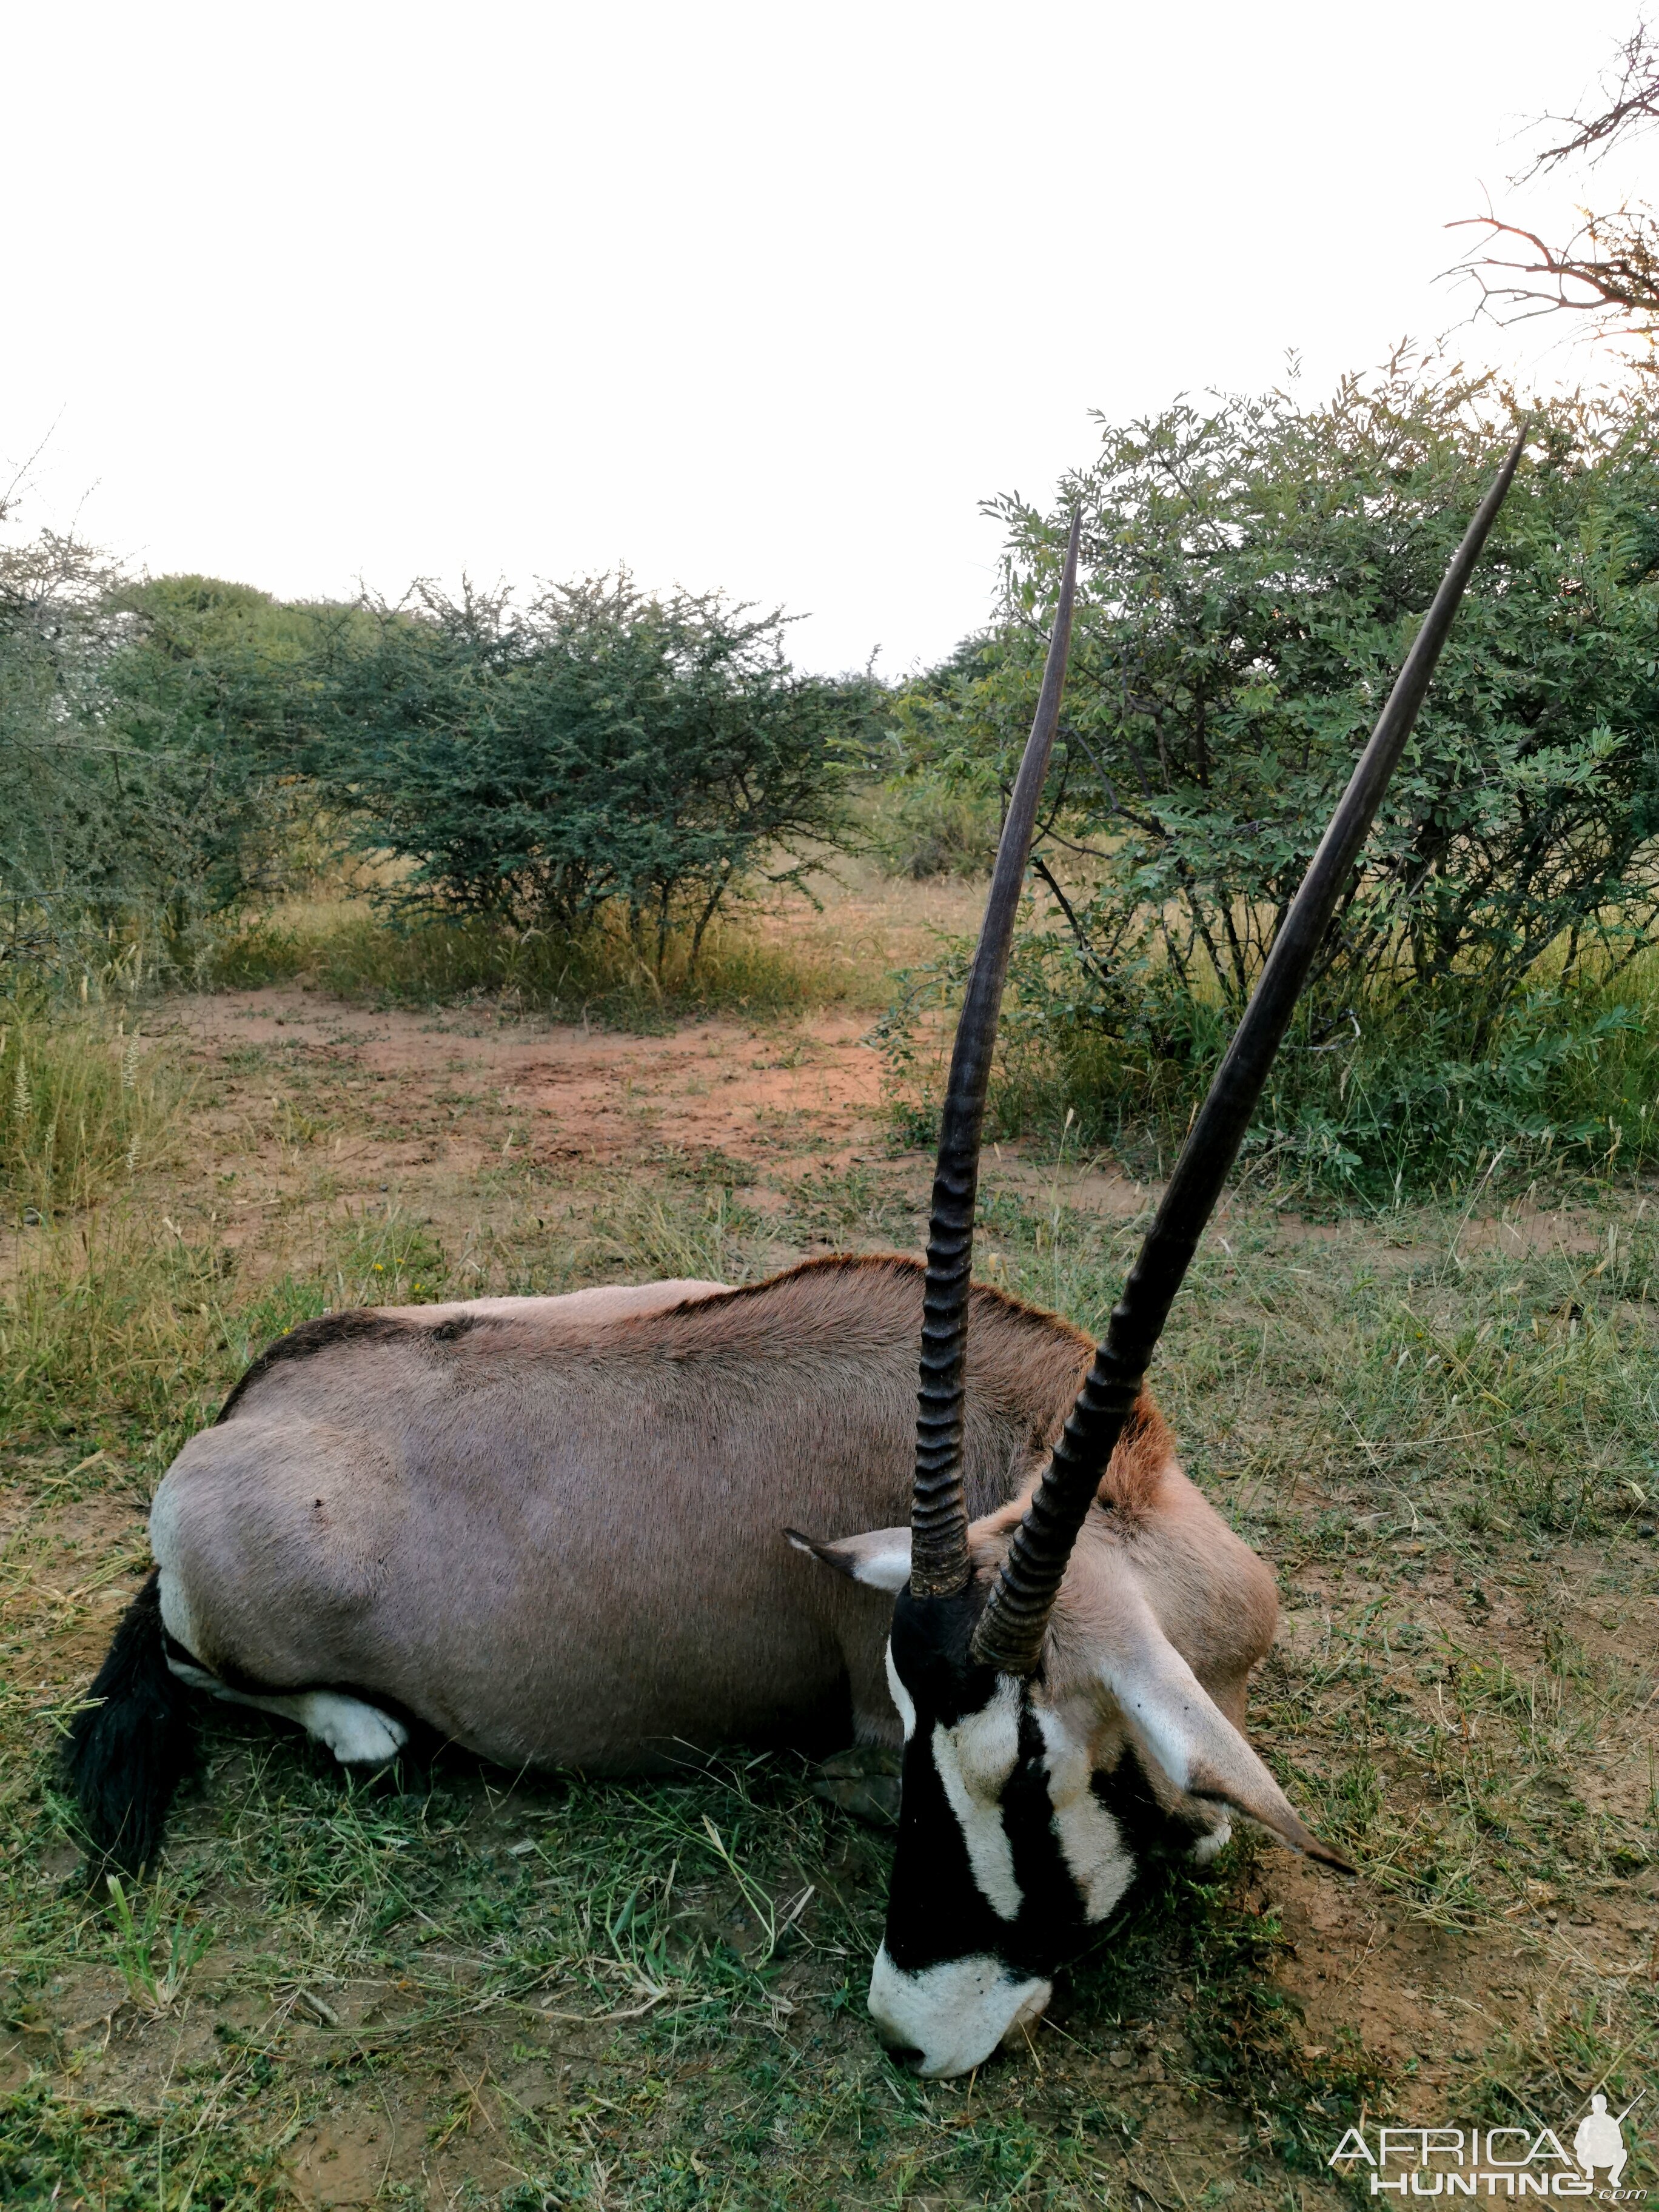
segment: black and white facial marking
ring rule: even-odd
[[[972,1662],[968,1650],[981,1596],[918,1601],[903,1591],[897,1597],[888,1657],[889,1681],[905,1729],[902,1805],[884,1942],[874,1965],[868,2004],[880,2035],[897,2061],[931,2079],[969,2071],[1043,2011],[1052,1994],[1052,1974],[1123,1896],[1136,1871],[1120,1824],[1095,1790],[1086,1737],[1042,1700],[1041,1686]]]
[[[1351,1874],[1349,1863],[1309,1832],[1248,1741],[1220,1710],[1164,1631],[1132,1572],[1121,1569],[1095,1616],[1094,1644],[1077,1691],[1056,1701],[1042,1680],[1004,1675],[971,1661],[970,1640],[982,1593],[919,1601],[909,1596],[910,1531],[898,1527],[824,1542],[787,1531],[797,1547],[864,1587],[896,1595],[887,1675],[906,1738],[900,1830],[884,1939],[872,1979],[870,2010],[893,2053],[923,2075],[949,2075],[974,2067],[1047,2005],[1054,1971],[1113,1910],[1149,1853],[1182,1848],[1203,1864],[1228,1840],[1230,1813],[1243,1812],[1294,1848]],[[1103,1719],[1121,1747],[1109,1772],[1091,1765]]]

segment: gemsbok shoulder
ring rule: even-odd
[[[169,1802],[190,1766],[193,1710],[203,1693],[294,1720],[349,1765],[390,1760],[416,1723],[505,1765],[649,1771],[729,1741],[903,1746],[899,1832],[869,2008],[895,2058],[928,2077],[969,2070],[1043,2010],[1057,1970],[1118,1905],[1154,1838],[1212,1856],[1240,1814],[1335,1868],[1243,1735],[1246,1685],[1277,1627],[1273,1577],[1187,1479],[1142,1377],[1421,701],[1458,602],[1521,454],[1519,440],[1469,527],[1283,925],[1102,1342],[970,1279],[981,1131],[1009,948],[1060,705],[1079,551],[1074,517],[1040,702],[1009,805],[945,1089],[927,1264],[900,1256],[821,1259],[743,1289],[695,1280],[323,1316],[270,1345],[167,1471],[150,1511],[154,1572],[126,1614],[69,1738],[68,1770],[96,1865],[142,1870],[158,1853]]]

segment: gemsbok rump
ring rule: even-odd
[[[1060,709],[1079,545],[1074,519],[1040,703],[1008,809],[944,1103],[927,1267],[901,1256],[823,1259],[743,1289],[691,1281],[323,1316],[269,1346],[168,1470],[151,1508],[155,1571],[125,1616],[69,1740],[68,1768],[98,1863],[140,1869],[156,1854],[169,1802],[189,1765],[193,1700],[204,1692],[295,1720],[347,1764],[392,1759],[414,1722],[504,1765],[647,1771],[730,1741],[904,1745],[899,1835],[869,2007],[893,2056],[929,2077],[966,2071],[1042,2011],[1057,1969],[1114,1909],[1157,1834],[1212,1854],[1237,1813],[1340,1869],[1345,1862],[1312,1838],[1243,1733],[1246,1686],[1277,1626],[1273,1577],[1185,1477],[1142,1376],[1421,700],[1464,586],[1519,459],[1518,440],[1457,553],[1284,924],[1099,1348],[1063,1321],[969,1281],[981,1128],[1009,945]]]

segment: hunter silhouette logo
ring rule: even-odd
[[[1647,2189],[1622,2185],[1629,2150],[1623,2134],[1624,2123],[1648,2093],[1644,2089],[1617,2114],[1608,2112],[1606,2093],[1597,2090],[1571,2136],[1571,2151],[1554,2129],[1531,2126],[1457,2127],[1377,2127],[1370,2137],[1361,2128],[1349,2128],[1327,2164],[1358,2180],[1366,2168],[1370,2196],[1515,2198],[1584,2198],[1632,2203],[1647,2199]]]
[[[1643,2092],[1616,2118],[1607,2112],[1606,2094],[1597,2092],[1591,2098],[1589,2112],[1581,2120],[1573,2138],[1573,2153],[1585,2178],[1593,2179],[1595,2169],[1606,2169],[1607,2186],[1618,2190],[1628,2154],[1623,2140],[1622,2124],[1646,2093]]]

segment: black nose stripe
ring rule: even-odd
[[[919,1729],[906,1753],[903,1821],[889,1897],[886,1946],[896,1964],[909,1971],[983,1952],[1018,1978],[1048,1976],[1085,1940],[1085,1899],[1057,1829],[1047,1765],[1047,1747],[1036,1716],[1029,1705],[1019,1715],[1018,1760],[1000,1796],[993,1817],[1001,1831],[1022,1902],[1015,1922],[1005,1920],[979,1886],[965,1825],[946,1795],[930,1729]]]

